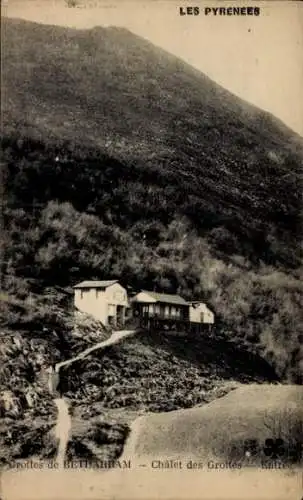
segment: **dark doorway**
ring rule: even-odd
[[[124,325],[125,315],[125,307],[123,306],[117,305],[117,321],[118,325]]]

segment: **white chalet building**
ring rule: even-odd
[[[126,311],[128,307],[128,298],[126,289],[121,286],[117,280],[108,280],[106,281],[84,281],[74,286],[74,306],[80,311],[91,315],[102,322],[105,326],[110,325],[115,326],[118,324],[122,326],[124,325]]]

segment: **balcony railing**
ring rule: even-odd
[[[162,320],[166,320],[183,321],[189,320],[189,316],[182,314],[172,314],[161,312],[147,311],[145,311],[141,313],[141,317],[146,318]]]

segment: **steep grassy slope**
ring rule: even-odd
[[[117,28],[99,28],[83,31],[41,25],[8,19],[5,24],[4,79],[5,96],[3,117],[6,130],[18,130],[25,137],[20,149],[26,171],[29,167],[26,161],[43,161],[40,174],[49,179],[49,169],[55,169],[54,157],[58,151],[64,164],[56,165],[58,185],[55,193],[50,184],[48,196],[45,189],[31,194],[36,202],[54,198],[73,202],[83,210],[92,207],[101,216],[106,209],[113,213],[114,221],[118,216],[114,207],[124,207],[119,222],[128,226],[138,219],[153,219],[157,210],[168,221],[176,206],[205,232],[220,227],[232,232],[233,246],[272,263],[278,262],[292,266],[298,264],[299,257],[296,238],[299,234],[299,177],[303,153],[302,140],[270,115],[240,100],[191,67],[126,30]],[[49,152],[37,151],[39,145],[25,141],[30,136],[51,147]],[[70,142],[69,150],[60,147],[65,140]],[[84,149],[89,145],[94,148],[91,152]],[[83,201],[78,200],[80,188]]]
[[[208,460],[224,463],[228,462],[239,463],[243,466],[262,463],[270,466],[271,460],[275,457],[285,462],[299,462],[302,457],[301,445],[303,436],[302,416],[303,388],[298,386],[280,386],[251,384],[247,386],[240,386],[233,392],[200,408],[194,408],[184,411],[175,411],[169,414],[149,415],[137,420],[132,426],[132,431],[124,452],[125,457],[129,456],[146,461],[157,460],[161,457],[187,458],[202,463],[206,466]],[[272,439],[283,438],[285,450],[272,449],[265,443],[268,438]],[[254,439],[256,448],[245,456],[245,451],[249,451],[248,444]]]

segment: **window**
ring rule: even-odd
[[[176,316],[177,318],[181,318],[181,309],[180,308],[176,308]]]
[[[81,289],[80,294],[80,298],[83,299],[84,295],[90,292],[91,288],[86,288],[88,289]]]
[[[125,300],[125,295],[123,291],[116,291],[114,294],[114,299],[118,301],[121,301]]]

